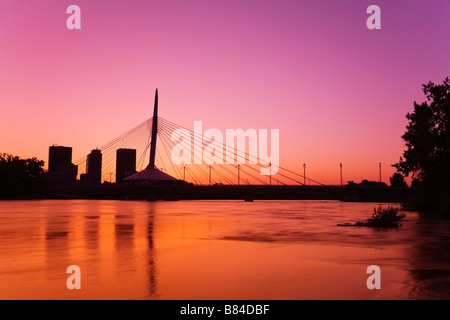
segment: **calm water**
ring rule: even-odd
[[[188,201],[166,202],[74,200],[58,201],[0,201],[0,299],[446,299],[450,298],[450,224],[446,221],[426,221],[413,212],[405,212],[407,219],[399,229],[383,231],[365,227],[339,227],[335,224],[369,218],[376,203],[345,203],[333,201]],[[381,290],[369,290],[366,285],[368,265],[378,265],[381,269]],[[78,265],[81,270],[81,290],[69,290],[66,285],[68,265]]]

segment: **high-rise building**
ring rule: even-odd
[[[71,147],[59,146],[54,145],[49,147],[49,160],[48,165],[49,163],[48,170],[50,172],[60,172],[59,168],[64,165],[68,165],[72,163],[72,149]]]
[[[70,186],[75,184],[78,171],[78,167],[72,163],[72,147],[58,146],[54,145],[49,147],[49,151],[48,172],[47,176],[49,181],[50,187],[59,187]]]
[[[122,183],[123,179],[135,173],[136,173],[136,149],[125,149],[117,149],[116,154],[116,183]]]
[[[87,183],[90,185],[97,185],[101,184],[102,170],[102,154],[100,150],[96,149],[95,149],[91,151],[91,152],[87,157],[86,165],[86,169]]]

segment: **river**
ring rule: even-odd
[[[273,300],[330,299],[449,299],[450,293],[450,222],[443,220],[427,220],[415,212],[404,211],[406,218],[398,229],[383,230],[366,227],[340,227],[336,224],[369,218],[378,203],[350,203],[335,201],[165,201],[42,200],[38,201],[0,201],[0,299],[268,299]],[[380,267],[380,289],[368,289],[366,282],[369,276],[366,269],[372,264]],[[78,265],[80,289],[68,289],[66,282],[70,274],[66,272],[69,265]]]

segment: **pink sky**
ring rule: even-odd
[[[344,180],[378,179],[378,162],[383,164],[382,179],[387,183],[394,170],[390,165],[398,160],[404,148],[401,137],[406,125],[405,115],[413,110],[413,101],[424,101],[421,84],[431,81],[438,83],[450,74],[450,0],[381,1],[225,0],[103,1],[81,0],[68,1],[2,0],[0,7],[0,151],[26,157],[34,156],[48,161],[48,146],[55,144],[73,147],[73,160],[84,156],[92,149],[107,142],[152,116],[154,89],[159,88],[160,116],[192,130],[194,120],[203,120],[203,128],[255,128],[280,129],[280,166],[301,172],[303,162],[308,165],[308,177],[329,184],[339,184],[339,162],[344,164]],[[66,7],[75,3],[81,8],[82,30],[68,30]],[[366,9],[371,3],[381,7],[381,30],[368,30]]]

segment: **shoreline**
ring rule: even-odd
[[[407,188],[354,187],[320,186],[267,186],[249,185],[239,186],[217,185],[209,186],[149,184],[131,185],[104,184],[96,187],[69,187],[49,190],[41,199],[95,199],[100,200],[104,199],[119,200],[145,200],[150,201],[163,200],[167,201],[188,200],[244,200],[250,202],[254,200],[337,200],[347,202],[403,202],[415,194],[415,190]]]

